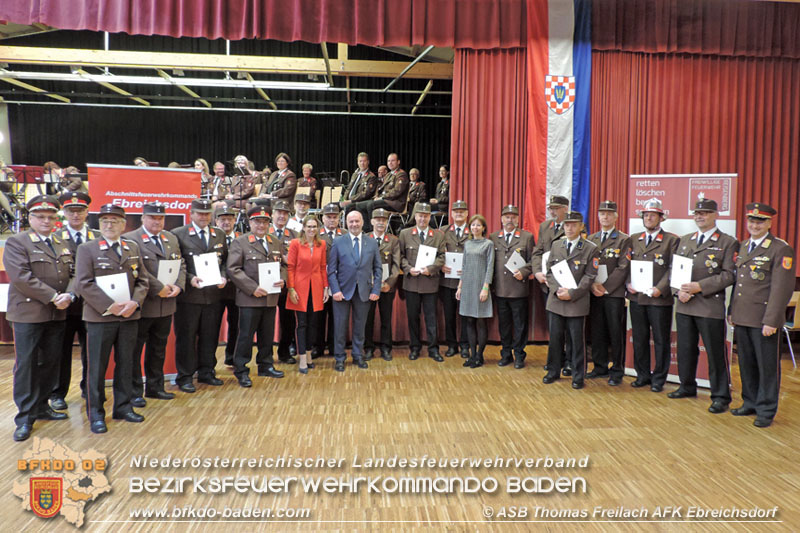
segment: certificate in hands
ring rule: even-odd
[[[180,270],[181,259],[172,259],[170,260],[161,260],[159,261],[157,277],[158,281],[165,285],[174,285],[178,278]]]
[[[416,260],[415,266],[414,268],[418,270],[431,266],[436,261],[437,248],[430,246],[424,245],[420,245]]]
[[[457,279],[461,279],[461,272],[463,268],[463,253],[451,252],[445,252],[445,264],[451,269],[450,273],[445,274],[444,278]]]
[[[519,252],[515,250],[505,265],[506,269],[513,273],[521,269],[526,263],[526,262],[522,257]]]
[[[607,265],[599,265],[597,273],[595,280],[596,283],[603,284],[608,280],[608,270]]]
[[[559,285],[564,288],[569,289],[576,289],[577,285],[566,260],[563,260],[552,266],[552,273]]]
[[[693,260],[683,256],[673,255],[673,259],[670,277],[670,286],[676,289],[680,289],[682,284],[690,283],[693,265]]]
[[[274,286],[276,283],[281,281],[280,274],[280,262],[265,262],[258,265],[259,273],[259,286],[265,290],[270,294],[280,293],[282,288]]]
[[[100,289],[116,303],[121,303],[130,301],[131,297],[128,282],[128,278],[126,273],[115,274],[95,277],[95,281]]]
[[[650,261],[632,260],[631,263],[631,285],[635,291],[646,293],[653,287],[653,263]]]
[[[223,281],[219,267],[219,262],[215,251],[207,253],[193,256],[196,276],[202,281],[199,284],[201,288],[219,284]]]
[[[542,260],[542,273],[546,275],[547,273],[547,265],[550,255],[550,251],[543,253]]]
[[[383,263],[385,264],[382,264],[382,274],[381,283],[384,283],[389,277],[389,266],[391,265]]]

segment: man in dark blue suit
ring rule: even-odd
[[[352,337],[352,361],[360,368],[368,368],[367,362],[363,360],[363,348],[366,318],[370,305],[370,301],[378,301],[380,294],[382,268],[378,244],[374,239],[367,238],[362,234],[363,216],[359,211],[352,211],[345,217],[349,232],[334,239],[330,252],[327,269],[329,283],[333,299],[333,306],[335,338],[334,342],[335,370],[343,372],[346,355],[345,348],[346,337],[351,310],[353,316]]]

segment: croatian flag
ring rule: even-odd
[[[551,196],[560,195],[570,199],[570,210],[582,212],[586,221],[589,209],[590,131],[591,26],[591,0],[528,0],[528,103],[529,107],[528,174],[525,214],[525,225],[532,229],[538,228],[538,223],[546,218],[546,203]]]

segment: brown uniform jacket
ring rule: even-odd
[[[76,257],[78,245],[72,240],[70,232],[65,228],[63,228],[59,231],[55,233],[60,236],[61,241],[69,248],[74,257],[75,255]],[[67,311],[67,316],[82,316],[83,310],[83,301],[81,297],[77,297],[68,308]],[[96,229],[87,228],[85,242],[101,237],[101,233]]]
[[[496,296],[506,298],[529,298],[529,278],[532,272],[531,262],[536,244],[534,236],[530,232],[517,228],[508,245],[505,240],[505,229],[489,235],[494,245],[495,253],[494,280],[492,284],[492,289]],[[523,279],[518,281],[505,265],[516,250],[527,263],[520,269]]]
[[[358,181],[358,184],[356,181],[360,171],[358,170],[353,172],[349,181],[341,196],[340,201],[349,200],[352,202],[358,202],[372,199],[374,197],[378,187],[378,181],[377,176],[368,168]],[[351,191],[353,194],[351,198]]]
[[[47,245],[36,232],[30,230],[12,236],[6,241],[3,260],[10,284],[8,292],[7,313],[6,318],[9,322],[38,323],[66,320],[67,310],[58,310],[52,302],[57,293],[69,292],[73,290],[72,276],[74,271],[75,255],[65,244],[52,233],[51,240],[55,253]]]
[[[269,179],[260,191],[260,195],[272,194],[275,199],[282,199],[286,200],[292,205],[297,186],[297,178],[294,172],[288,169],[284,169],[284,171],[276,171],[271,174]]]
[[[138,245],[134,242],[121,238],[121,256],[117,255],[102,236],[96,240],[82,244],[78,247],[76,263],[75,285],[76,291],[84,298],[83,319],[88,322],[112,322],[138,320],[141,316],[141,307],[147,295],[149,283]],[[126,273],[131,299],[139,304],[139,308],[128,318],[112,315],[102,316],[114,302],[96,283],[96,277],[121,273]]]
[[[427,187],[425,183],[420,181],[410,182],[408,194],[408,208],[410,212],[412,210],[413,206],[416,202],[422,202],[428,199]]]
[[[343,229],[337,227],[333,232],[333,239],[328,235],[327,230],[323,227],[321,231],[320,236],[326,243],[326,259],[329,259],[330,255],[330,251],[332,246],[333,240],[337,237],[346,233]]]
[[[255,184],[253,176],[248,174],[249,175],[236,175],[230,178],[230,183],[228,186],[228,193],[232,195],[232,200],[245,200],[250,198],[254,194]]]
[[[550,220],[546,220],[540,224],[538,239],[538,243],[535,248],[531,262],[532,272],[534,273],[541,272],[544,253],[551,251],[552,244],[556,241],[564,237],[563,221],[557,231],[555,228],[555,220]],[[548,288],[544,287],[545,291]]]
[[[437,207],[442,208],[439,206],[447,206],[449,202],[449,179],[447,180],[441,180],[437,185],[435,193],[435,197],[438,203]]]
[[[608,278],[603,285],[607,292],[607,296],[624,298],[626,289],[626,282],[628,278],[630,263],[628,255],[631,245],[631,240],[629,236],[615,228],[607,237],[605,242],[601,243],[603,231],[601,230],[587,238],[598,247],[599,255],[599,265],[606,265]]]
[[[217,185],[217,178],[215,175],[210,177],[209,181],[202,185],[202,193],[208,196],[213,201],[224,199],[226,195],[232,192],[230,186],[231,182],[231,178],[227,177],[227,176],[220,179],[219,183]]]
[[[240,307],[276,307],[281,293],[270,294],[264,297],[256,297],[252,295],[258,287],[259,274],[258,269],[260,263],[269,262],[280,262],[281,279],[287,280],[287,266],[284,259],[285,249],[282,242],[273,235],[268,234],[264,237],[269,249],[269,254],[263,246],[251,232],[234,239],[229,252],[227,271],[236,287],[236,305]]]
[[[567,249],[568,240],[562,239],[552,246],[548,262],[547,282],[550,289],[546,306],[548,311],[567,317],[586,316],[590,311],[591,284],[594,282],[599,264],[599,248],[591,242],[583,238],[579,238],[568,254]],[[570,300],[561,300],[556,295],[557,291],[560,286],[552,272],[552,266],[564,260],[566,260],[577,286],[574,290],[569,288]]]
[[[221,288],[220,297],[221,300],[235,300],[236,288],[226,268],[226,274],[225,276],[228,282],[222,290]],[[230,252],[230,246],[235,238],[241,237],[241,233],[234,231],[231,236],[232,237],[230,245],[227,242],[228,235],[225,235],[226,245]]]
[[[469,227],[466,221],[460,238],[457,237],[456,226],[452,224],[441,229],[445,235],[445,240],[446,252],[464,253],[464,244],[469,238]],[[440,279],[440,285],[453,289],[457,289],[460,280],[453,278],[445,278],[443,272]]]
[[[794,289],[795,279],[794,250],[785,242],[769,232],[759,246],[754,249],[752,253],[748,253],[750,239],[743,241],[740,246],[738,256],[735,260],[736,270],[736,277],[733,289],[729,314],[734,325],[759,328],[765,325],[779,329],[785,322],[785,310]]]
[[[649,297],[645,293],[627,294],[628,299],[641,305],[673,306],[673,297],[670,286],[670,272],[673,254],[677,249],[680,240],[678,236],[660,229],[649,246],[646,246],[647,232],[642,232],[631,236],[631,260],[646,261],[653,262],[653,279],[654,287],[658,288],[661,294],[658,298]],[[631,276],[629,271],[628,282]]]
[[[386,201],[391,210],[401,212],[405,211],[409,186],[409,180],[407,172],[399,168],[394,171],[388,173],[378,188],[377,197]]]
[[[204,247],[199,235],[195,231],[192,223],[175,229],[171,232],[178,240],[181,255],[185,262],[186,272],[185,290],[177,298],[179,303],[202,304],[208,304],[221,300],[221,290],[216,285],[199,288],[192,286],[191,282],[196,276],[195,266],[193,256],[212,252],[216,253],[220,267],[221,276],[226,277],[225,267],[227,258],[227,248],[224,230],[210,225],[206,227],[207,232],[208,248]]]
[[[152,239],[148,236],[143,227],[141,227],[123,235],[123,238],[133,241],[138,244],[145,268],[144,274],[147,278],[149,286],[147,295],[141,309],[142,317],[147,318],[166,317],[175,313],[177,301],[177,297],[163,298],[157,294],[165,287],[157,278],[160,260],[166,260],[181,259],[180,271],[175,284],[184,292],[186,280],[186,267],[180,251],[180,247],[177,238],[171,233],[167,231],[162,231],[160,236],[164,252],[162,253]]]
[[[380,242],[379,248],[382,264],[388,265],[389,272],[389,276],[385,282],[390,286],[390,292],[395,291],[401,270],[400,267],[401,258],[400,243],[399,239],[393,235],[385,233]],[[375,239],[375,232],[367,234],[369,238]]]
[[[439,282],[439,272],[444,264],[445,242],[445,237],[443,232],[429,228],[426,235],[424,245],[437,248],[436,259],[432,266],[427,267],[430,275],[411,276],[410,271],[415,266],[421,242],[417,226],[400,231],[399,240],[401,252],[401,268],[404,273],[403,288],[406,291],[425,294],[438,292]]]
[[[700,284],[701,292],[696,294],[686,303],[682,303],[679,299],[675,298],[676,312],[692,316],[721,319],[725,318],[726,311],[725,300],[725,288],[733,284],[735,277],[734,257],[739,248],[739,243],[735,238],[722,232],[718,228],[707,241],[698,247],[697,242],[698,232],[692,233],[681,237],[677,250],[674,254],[694,259],[691,280]],[[673,288],[673,293],[677,295],[678,290]]]

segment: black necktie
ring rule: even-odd
[[[704,234],[701,234],[698,240],[697,245],[699,246],[703,244],[704,240]]]
[[[119,256],[117,257],[121,257],[122,253],[121,255],[120,245],[119,242],[114,242],[111,247],[114,252]]]
[[[227,236],[226,239],[226,243],[229,248],[232,242],[233,238],[232,236],[231,236]]]
[[[608,234],[607,232],[603,232],[602,241],[601,239],[601,244],[604,243],[608,236]]]
[[[51,241],[49,237],[44,239],[45,244],[46,244],[53,253],[55,255],[56,253]]]
[[[507,245],[511,243],[510,242],[512,235],[511,233],[507,233],[506,236],[506,243]]]
[[[360,181],[361,174],[360,172],[357,176],[352,188],[350,192],[349,198],[351,198],[355,195],[359,181]]]
[[[359,237],[356,237],[353,244],[356,261],[357,262],[361,261],[360,260]]]
[[[159,250],[163,255],[164,251],[161,241],[160,236],[161,235],[156,235],[152,238],[154,238],[154,241]]]
[[[259,241],[259,242],[265,251],[266,252],[268,252],[268,249],[264,239],[265,238],[261,238],[257,240]]]
[[[457,228],[456,230],[457,234],[457,238],[460,239],[462,234],[462,232],[461,228]]]
[[[648,235],[647,237],[646,246],[649,246],[651,243],[652,239],[652,235]]]
[[[572,242],[567,242],[567,255],[569,255],[571,251]]]
[[[200,230],[199,235],[205,249],[207,249],[208,245],[207,240],[206,242],[205,232],[204,230]]]
[[[756,243],[751,241],[751,242],[749,246],[748,254],[751,254],[755,248],[756,247]]]
[[[555,233],[559,233],[558,232],[560,228],[560,224],[557,223],[554,225]]]
[[[420,232],[420,237],[421,243],[424,243],[425,237],[425,232]]]
[[[329,238],[332,240],[334,237],[334,233],[333,231],[329,231],[328,234]]]
[[[82,234],[81,232],[77,232],[75,235],[75,241],[76,245],[78,245],[82,244],[83,241]]]

